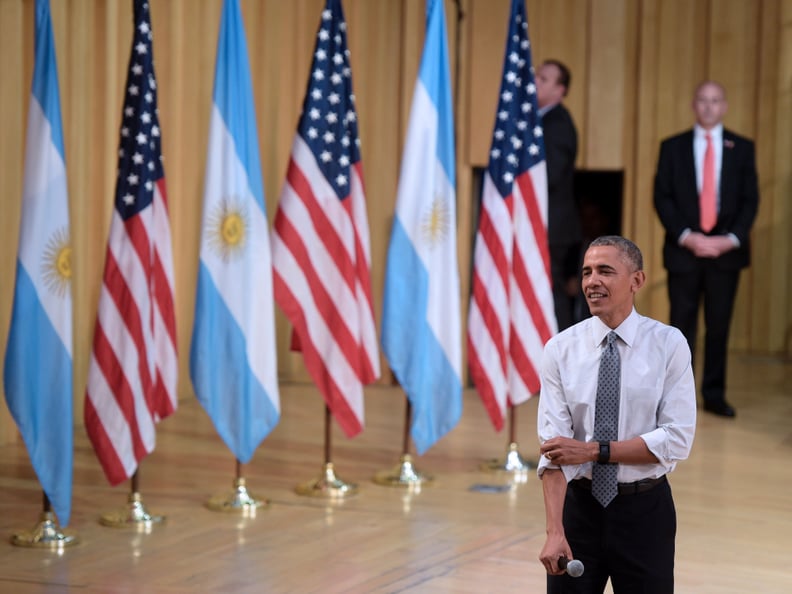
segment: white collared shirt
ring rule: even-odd
[[[634,310],[615,331],[619,337],[616,343],[621,359],[621,377],[618,440],[627,440],[640,435],[659,462],[639,465],[618,464],[618,482],[628,483],[648,478],[658,478],[673,470],[678,460],[686,459],[690,452],[695,432],[696,416],[696,394],[689,347],[681,332],[677,329],[641,315]],[[537,422],[540,442],[559,436],[568,437],[587,442],[593,441],[596,394],[599,363],[606,336],[612,330],[596,317],[590,317],[555,336],[546,344],[541,371],[541,388]],[[583,477],[591,478],[592,462],[583,464],[560,466],[568,481]],[[540,477],[546,468],[560,468],[541,455],[537,472]]]
[[[538,114],[543,117],[543,116],[558,105],[560,104],[560,102],[556,102],[554,103],[545,105],[544,107],[540,107],[538,110]]]

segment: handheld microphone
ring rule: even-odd
[[[569,576],[574,578],[579,577],[584,573],[584,564],[580,561],[576,559],[571,559],[571,560],[564,556],[563,556],[558,559],[558,567],[566,572]]]

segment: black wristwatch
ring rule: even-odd
[[[597,461],[600,464],[608,464],[610,461],[610,441],[599,441],[599,455]]]

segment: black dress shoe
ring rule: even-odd
[[[718,401],[716,402],[705,402],[704,406],[704,410],[719,416],[734,418],[736,415],[736,410],[725,401]]]

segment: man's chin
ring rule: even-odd
[[[587,302],[590,314],[594,317],[600,317],[605,311],[605,303],[597,303]]]

